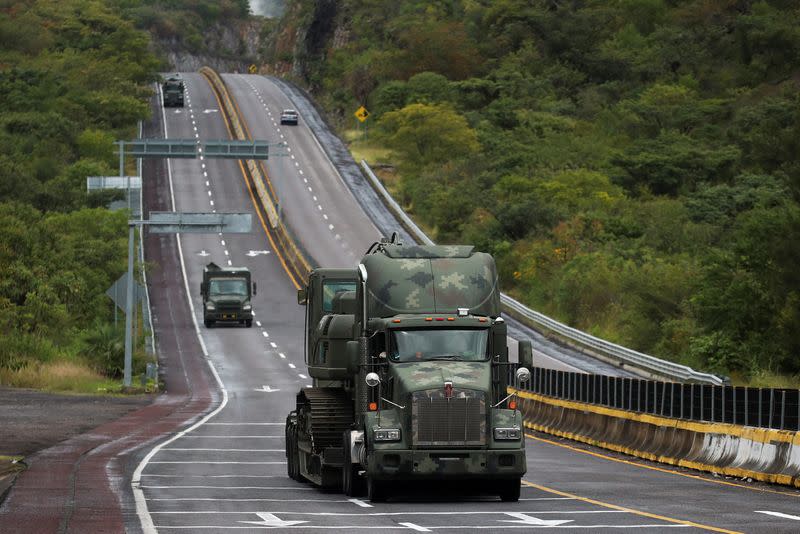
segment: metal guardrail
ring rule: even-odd
[[[614,364],[643,371],[650,375],[688,382],[709,384],[718,386],[726,383],[723,378],[713,374],[700,372],[687,366],[664,360],[609,342],[568,326],[529,308],[506,294],[500,294],[503,311],[533,329],[553,333],[561,339],[591,355]],[[391,196],[369,166],[365,160],[361,160],[361,166],[365,173],[369,182],[379,195],[389,210],[395,215],[406,230],[421,244],[435,244],[432,240],[414,223]]]
[[[699,422],[723,423],[753,427],[800,431],[800,390],[725,386],[717,385],[658,381],[569,372],[536,367],[532,369],[531,380],[522,390],[554,398],[645,414]],[[509,366],[507,380],[513,384],[515,366]]]

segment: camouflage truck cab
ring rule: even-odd
[[[286,427],[288,475],[326,487],[340,487],[352,497],[366,490],[371,500],[381,501],[389,496],[395,483],[401,481],[448,480],[478,481],[485,491],[499,494],[503,500],[514,501],[519,498],[521,476],[526,472],[522,418],[513,399],[506,394],[508,360],[505,321],[500,317],[499,282],[493,258],[468,246],[403,246],[390,241],[374,245],[355,270],[315,270],[306,288],[299,291],[299,301],[306,304],[306,360],[314,385],[297,393],[297,409],[289,414]],[[530,342],[521,342],[521,361],[530,366]]]
[[[222,268],[213,263],[209,263],[204,269],[200,291],[203,301],[203,309],[204,323],[206,327],[213,327],[217,322],[238,323],[251,327],[253,318],[251,298],[256,294],[256,284],[251,282],[251,275],[247,267],[232,267]]]

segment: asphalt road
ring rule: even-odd
[[[183,235],[179,244],[193,310],[203,351],[216,375],[222,399],[213,411],[149,451],[134,473],[133,485],[138,517],[130,518],[130,530],[211,532],[258,531],[268,528],[314,532],[322,529],[438,531],[478,530],[499,531],[541,528],[580,532],[637,528],[657,533],[677,528],[726,532],[800,532],[800,494],[791,490],[705,477],[617,457],[532,435],[527,440],[528,469],[519,503],[501,503],[497,499],[434,486],[411,489],[388,503],[376,504],[322,491],[287,478],[284,452],[283,423],[298,389],[308,383],[301,346],[303,309],[296,304],[295,289],[259,223],[249,235]],[[321,266],[351,266],[378,234],[334,170],[303,120],[296,128],[276,125],[280,109],[294,107],[274,83],[262,76],[225,76],[254,137],[286,141],[294,158],[273,158],[266,167],[282,198],[284,217]],[[177,211],[254,211],[253,203],[237,163],[230,160],[171,160],[170,174]],[[203,265],[209,262],[249,266],[260,289],[253,301],[257,319],[252,328],[234,327],[203,328],[200,314],[199,284]],[[167,136],[175,138],[220,139],[228,136],[216,101],[206,81],[198,75],[186,73],[187,105],[183,110],[168,109],[165,113]]]

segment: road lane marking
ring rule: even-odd
[[[309,378],[305,375],[301,373],[297,375],[302,379],[306,379]]]
[[[159,486],[142,486],[143,488],[152,489],[220,489],[224,490],[227,489],[252,489],[275,490],[279,490],[283,491],[288,490],[311,491],[319,491],[313,487],[278,486],[270,486],[266,487],[256,486],[209,486],[205,485],[189,486],[165,486],[161,485]],[[348,501],[339,501],[343,503]]]
[[[779,512],[767,511],[756,510],[755,513],[765,514],[786,519],[789,519],[793,520],[800,521],[800,516],[791,515]]]
[[[262,325],[260,321],[256,321],[257,326],[259,327],[263,326]]]
[[[410,529],[415,531],[426,532],[431,532],[431,530],[413,523],[407,522],[400,522],[399,525],[404,526]]]
[[[165,448],[161,450],[172,451],[203,451],[226,452],[281,452],[281,453],[285,452],[285,449],[241,449],[219,448]]]
[[[296,365],[292,363],[289,363],[289,367],[293,369],[297,368],[296,367]]]
[[[253,439],[283,439],[286,437],[283,435],[223,435],[218,436],[214,435],[188,435],[182,437],[185,439]]]
[[[151,461],[150,464],[192,464],[215,465],[231,464],[250,465],[286,465],[286,461],[258,462],[248,462],[226,461]]]
[[[264,336],[265,338],[269,337],[269,335],[266,331],[262,331],[263,338]]]
[[[196,311],[191,297],[192,293],[189,286],[189,280],[187,275],[180,234],[176,234],[177,247],[186,296],[194,329],[203,354],[216,383],[221,393],[222,398],[218,406],[192,426],[178,432],[170,438],[152,448],[143,458],[134,471],[131,480],[131,486],[134,497],[136,511],[142,530],[145,534],[155,534],[157,531],[149,512],[143,491],[139,488],[142,472],[154,456],[164,447],[190,432],[200,427],[223,410],[228,402],[228,392],[211,360],[197,320]],[[171,205],[172,211],[176,211],[176,206],[171,165],[171,160],[167,159],[167,171]],[[163,106],[161,109],[164,137],[169,139],[166,116]],[[157,90],[161,95],[161,86],[157,84]],[[191,100],[187,92],[187,102],[191,105]]]
[[[285,425],[285,422],[212,422],[205,425],[208,426],[222,426],[227,425],[238,426],[242,425],[265,426],[279,425],[281,426]]]
[[[679,525],[689,526],[711,531],[720,532],[728,534],[744,534],[739,532],[701,524],[685,520],[677,519],[638,510],[608,503],[584,497],[554,489],[530,482],[522,479],[521,483],[525,486],[535,488],[548,493],[571,498],[606,508],[616,511],[625,512],[671,523]],[[540,514],[543,512],[532,512],[536,514]],[[573,525],[568,528],[574,528]]]
[[[662,473],[680,476],[700,481],[717,484],[735,487],[752,491],[777,494],[790,497],[800,498],[800,493],[793,493],[765,488],[748,486],[728,481],[708,478],[690,473],[686,473],[646,464],[606,455],[598,452],[583,449],[566,444],[543,438],[534,435],[526,432],[526,437],[540,442],[610,461],[624,464],[639,468],[657,471]]]
[[[285,357],[287,356],[283,353],[279,353],[279,356],[283,359],[287,358]]]
[[[346,501],[355,504],[360,507],[369,508],[373,507],[374,506],[362,500],[357,498],[351,498]]]
[[[271,347],[273,348],[277,348],[277,344],[273,342],[270,342]]]

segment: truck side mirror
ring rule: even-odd
[[[297,290],[297,301],[299,305],[306,305],[307,301],[307,292],[306,288],[302,288]]]
[[[205,295],[205,282],[201,282],[200,287],[200,295],[203,296]]]
[[[530,340],[520,340],[518,343],[518,360],[520,365],[529,368],[529,369],[533,367],[532,345]]]
[[[255,295],[257,294],[257,286],[256,282],[253,282],[252,285],[252,294]]]

